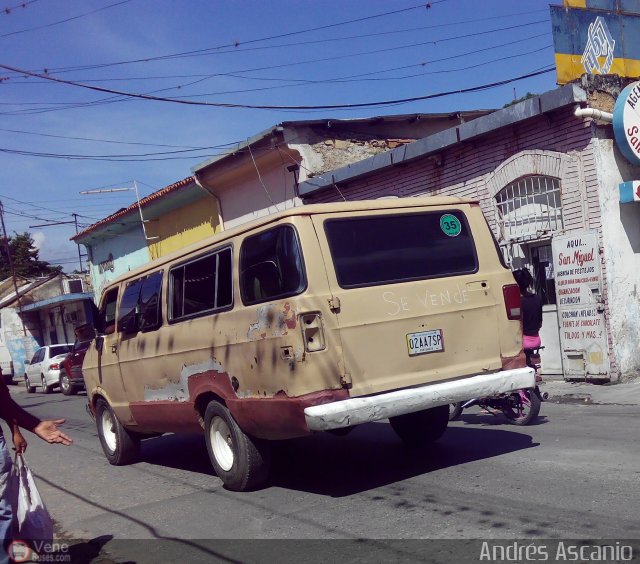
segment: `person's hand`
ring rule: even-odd
[[[68,445],[72,444],[73,440],[59,430],[56,426],[64,423],[66,419],[60,419],[56,420],[45,420],[40,422],[33,430],[34,433],[42,439],[49,443],[60,443],[64,445]]]
[[[13,430],[12,438],[15,450],[17,454],[21,454],[25,452],[27,448],[28,444],[26,440],[16,425]]]

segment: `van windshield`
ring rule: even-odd
[[[443,211],[332,219],[325,221],[325,229],[339,285],[344,288],[395,283],[406,281],[471,273],[477,271],[478,267],[474,243],[463,212],[458,210],[450,211]]]

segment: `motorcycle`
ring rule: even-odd
[[[540,374],[540,357],[539,350],[545,347],[540,347],[533,349],[524,349],[527,365],[535,370],[536,384],[534,388],[521,389],[510,393],[506,393],[488,397],[476,398],[463,402],[450,403],[449,420],[455,420],[459,418],[463,410],[475,405],[494,415],[501,413],[513,424],[521,426],[531,424],[538,416],[542,402],[549,398],[547,393],[541,393],[539,387],[542,383],[542,378]]]

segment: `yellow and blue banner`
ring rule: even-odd
[[[567,7],[597,9],[601,10],[621,12],[640,13],[640,0],[564,0],[563,5]]]
[[[640,77],[640,0],[565,0],[566,6],[550,6],[558,84],[563,84],[579,78],[583,74],[614,74],[624,77]]]

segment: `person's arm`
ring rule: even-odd
[[[22,434],[19,427],[16,423],[13,423],[12,428],[12,438],[15,450],[17,454],[21,454],[25,452],[27,448],[28,444],[26,440]]]
[[[11,398],[9,390],[5,382],[0,378],[0,412],[1,416],[11,428],[15,424],[34,433],[34,430],[41,421],[36,417],[30,414],[21,407]]]
[[[73,441],[56,427],[64,422],[64,419],[50,420],[42,421],[36,417],[30,414],[15,402],[11,397],[5,382],[0,379],[0,412],[1,416],[13,430],[16,425],[32,432],[42,439],[49,443],[58,443],[66,445],[70,445]]]

